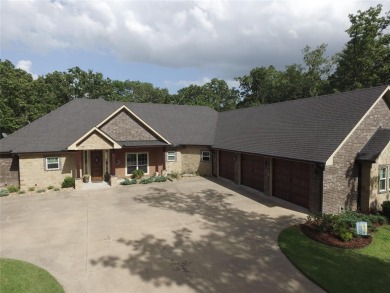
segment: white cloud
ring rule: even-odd
[[[301,61],[300,51],[307,45],[314,47],[322,43],[329,43],[328,50],[332,53],[339,51],[347,40],[346,29],[349,25],[348,15],[377,4],[371,1],[348,1],[332,0],[326,1],[300,0],[214,1],[130,1],[24,0],[18,1],[2,0],[2,47],[46,54],[60,50],[83,50],[87,52],[101,51],[114,54],[118,59],[133,62],[143,62],[172,67],[185,67],[210,68],[235,74],[256,66],[267,66],[271,64],[281,67],[286,64]],[[389,10],[388,2],[384,4],[384,11]]]
[[[23,70],[32,75],[33,79],[37,79],[38,77],[38,75],[37,74],[33,74],[31,71],[32,66],[32,62],[29,60],[19,60],[15,66],[17,68]]]

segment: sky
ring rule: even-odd
[[[248,74],[252,68],[272,65],[281,70],[287,65],[302,62],[302,49],[308,44],[312,49],[323,43],[328,44],[327,55],[332,55],[340,51],[348,40],[346,30],[350,25],[348,15],[381,3],[384,11],[390,11],[390,0],[375,1],[367,0],[317,0],[189,1],[162,0],[158,1],[48,0],[0,0],[1,20],[1,59],[10,61],[16,66],[32,74],[34,78],[55,71],[66,71],[70,68],[77,66],[84,70],[92,70],[112,79],[151,82],[155,87],[166,88],[172,93],[191,84],[201,85],[215,78],[225,79],[231,87],[239,85],[233,78]]]

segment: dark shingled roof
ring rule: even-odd
[[[375,162],[376,160],[380,154],[390,142],[390,129],[384,129],[380,128],[367,143],[360,152],[357,157],[357,160],[362,161]]]
[[[76,99],[40,118],[10,135],[0,141],[0,152],[22,153],[33,152],[55,152],[64,150],[87,132],[100,123],[117,110],[123,105],[125,105],[152,128],[165,138],[173,145],[189,145],[193,144],[200,145],[211,145],[214,140],[218,113],[210,108],[202,106],[174,105],[110,102],[99,99]]]
[[[372,88],[297,100],[220,113],[217,126],[216,138],[213,147],[222,149],[259,154],[276,157],[281,157],[307,161],[320,162],[324,163],[332,154],[359,121],[384,91],[388,86],[380,86]]]
[[[111,102],[100,99],[95,100],[87,99],[76,99],[48,114],[8,136],[0,141],[0,151],[7,153],[47,152],[64,151],[69,146],[120,108],[124,104],[141,119],[161,135],[173,145],[209,145],[215,148],[316,162],[325,162],[348,134],[384,91],[388,86],[381,86],[367,89],[273,104],[219,113],[208,107],[198,106]],[[142,144],[142,142],[119,142],[125,146],[156,145],[164,145],[164,143],[155,141]]]

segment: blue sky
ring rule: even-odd
[[[252,67],[273,65],[280,69],[289,64],[302,62],[301,50],[307,45],[313,48],[323,43],[328,44],[328,55],[340,51],[349,38],[345,31],[350,25],[348,15],[382,3],[385,11],[390,11],[390,1],[326,0],[295,0],[213,1],[120,1],[86,0],[82,1],[52,0],[1,0],[1,60],[8,59],[15,65],[29,72],[35,76],[55,71],[64,71],[77,65],[84,70],[90,69],[112,79],[125,80],[138,80],[151,83],[158,87],[167,88],[172,93],[190,84],[202,84],[215,77],[226,80],[230,86],[238,86],[233,77],[247,75]]]

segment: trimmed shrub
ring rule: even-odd
[[[20,194],[24,194],[26,192],[23,190],[21,190],[17,193]]]
[[[7,196],[9,195],[9,193],[7,189],[0,189],[0,197]]]
[[[35,189],[35,187],[29,187],[28,190],[29,192],[33,192]]]
[[[131,179],[131,180],[127,178],[125,178],[124,181],[120,182],[120,185],[132,185],[137,183],[137,180],[135,179]]]
[[[75,179],[73,177],[67,176],[62,183],[62,188],[68,188],[73,187],[74,189],[75,185]]]
[[[38,188],[37,193],[43,193],[47,190],[43,189],[39,189]]]
[[[155,176],[157,177],[152,177],[154,178],[154,182],[166,182],[167,180],[167,178],[163,176]]]
[[[180,176],[181,175],[177,172],[173,172],[169,174],[170,177],[174,179],[178,179]]]
[[[13,193],[19,191],[19,188],[17,186],[11,185],[7,187],[7,189],[9,193]]]
[[[384,201],[381,206],[382,206],[382,211],[383,215],[387,217],[390,221],[390,201]]]
[[[54,189],[54,187],[55,186],[51,185],[46,188],[49,190]]]
[[[148,184],[154,182],[154,181],[153,177],[148,177],[150,178],[143,178],[138,182],[141,184]]]
[[[134,178],[138,179],[143,177],[144,173],[144,171],[140,169],[136,170],[135,169],[132,173],[132,178]]]
[[[55,188],[52,190],[57,191],[61,190],[59,189],[61,188]]]

